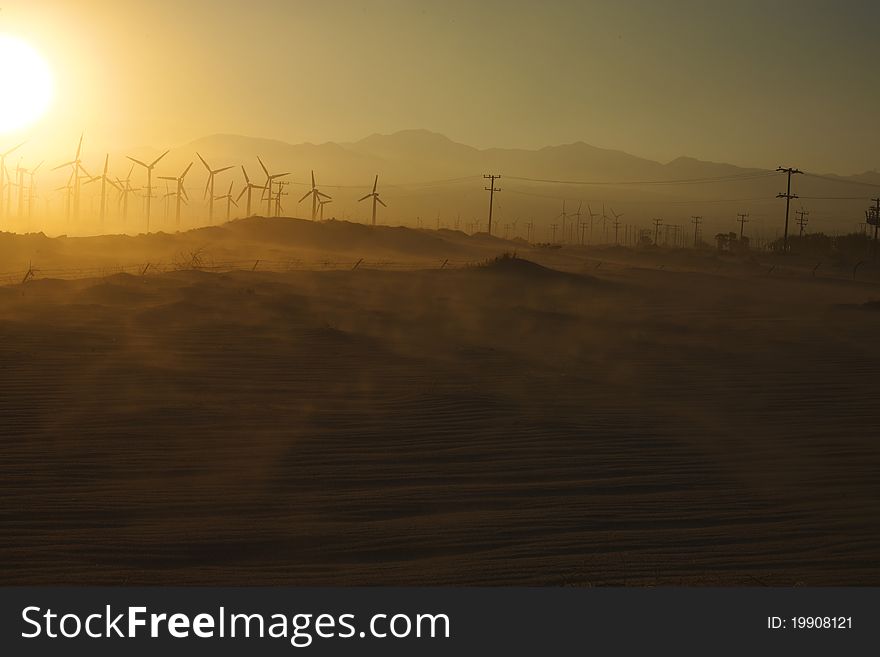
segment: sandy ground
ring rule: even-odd
[[[0,582],[9,583],[199,584],[874,585],[880,584],[880,410],[876,398],[880,325],[880,287],[871,282],[766,272],[765,264],[720,261],[713,257],[624,253],[531,252],[564,272],[517,260],[481,267],[438,269],[443,252],[425,247],[425,270],[255,271],[172,271],[71,280],[44,279],[0,287]],[[464,245],[458,257],[475,260],[498,245]]]

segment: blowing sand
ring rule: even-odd
[[[173,271],[69,280],[39,279],[0,288],[0,571],[3,583],[233,584],[824,585],[879,584],[880,412],[876,399],[880,312],[868,302],[880,296],[876,284],[805,276],[767,276],[763,265],[663,267],[632,253],[611,266],[577,252],[544,257],[557,270],[519,259],[453,269],[256,272]],[[469,260],[498,247],[463,242],[458,256]],[[444,254],[426,247],[423,257],[438,262]]]

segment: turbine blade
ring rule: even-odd
[[[235,167],[233,166],[226,166],[228,167],[221,168],[213,171],[212,173],[216,175],[217,174],[233,168]]]
[[[190,162],[189,164],[180,176],[181,180],[183,180],[193,165],[193,162]]]
[[[245,168],[244,168],[243,164],[241,167],[245,179],[248,184],[250,183],[250,180]]]
[[[298,202],[300,203],[310,196],[312,195],[312,191],[309,191],[300,198]]]
[[[376,197],[376,201],[382,205],[382,206],[387,208],[387,206],[380,198]]]
[[[152,162],[149,166],[152,168],[171,151],[167,150],[163,153]]]
[[[245,193],[247,192],[248,188],[248,186],[247,185],[242,188],[242,189],[236,200],[240,200]]]
[[[257,158],[260,165],[264,172],[267,177],[267,178],[271,176],[270,175],[267,168],[259,156]]]
[[[375,195],[377,187],[378,175],[376,175],[374,181],[374,183],[372,191]]]
[[[75,164],[75,161],[71,161],[57,166],[52,169],[54,171]]]
[[[126,156],[127,158],[135,163],[140,165],[146,168],[149,168],[149,165],[137,159],[130,156]]]
[[[28,142],[23,142],[10,149],[4,153],[2,153],[2,157],[5,157],[12,153],[27,143]]]
[[[204,166],[208,171],[208,172],[212,172],[210,167],[204,158],[197,152],[196,154]]]
[[[360,202],[372,197],[373,195],[371,194],[369,194],[357,200]]]

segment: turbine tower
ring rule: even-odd
[[[187,195],[184,185],[184,179],[194,162],[190,162],[179,177],[161,176],[159,178],[164,180],[175,181],[177,185],[176,192],[172,193],[172,195],[176,195],[176,209],[175,218],[176,226],[179,231],[180,225],[181,203],[186,201]]]
[[[331,199],[323,199],[318,201],[319,207],[319,218],[322,222],[324,219],[324,206],[329,203],[333,203]]]
[[[65,197],[65,214],[67,225],[69,226],[71,211],[73,191],[73,184],[74,172],[72,171],[65,185],[56,189],[55,191],[60,191],[64,190],[66,192]]]
[[[619,218],[625,215],[622,213],[619,214],[614,212],[613,208],[610,208],[610,212],[614,217],[614,221],[613,223],[615,231],[615,246],[619,245],[619,227],[620,225]]]
[[[24,145],[27,142],[23,142],[4,152],[0,153],[0,215],[4,216],[8,212],[8,208],[4,209],[3,201],[4,197],[4,188],[6,184],[6,179],[8,175],[6,167],[6,157],[14,152]]]
[[[246,184],[235,201],[239,201],[245,193],[247,193],[246,216],[248,217],[252,216],[251,212],[252,198],[252,191],[255,189],[265,190],[265,186],[262,186],[252,183],[243,165],[241,167],[242,171],[246,180]]]
[[[601,216],[596,213],[593,213],[589,204],[588,205],[588,213],[590,217],[589,243],[591,246],[593,243],[593,222],[596,217]]]
[[[291,175],[288,173],[270,174],[267,168],[261,159],[258,156],[258,160],[266,176],[266,182],[264,186],[264,197],[267,202],[267,217],[272,217],[272,206],[274,201],[276,200],[273,194],[274,181],[278,178],[282,178]]]
[[[387,206],[381,199],[377,190],[378,175],[375,175],[374,184],[371,193],[366,195],[357,201],[360,202],[370,198],[372,198],[372,221],[371,225],[375,226],[376,224],[377,203],[387,208]]]
[[[103,233],[105,227],[107,183],[118,189],[117,184],[108,177],[109,154],[106,154],[103,172],[100,176],[93,177],[84,184],[89,184],[98,180],[102,181],[100,201],[100,224],[101,232]]]
[[[35,192],[35,176],[44,163],[42,160],[36,167],[28,172],[29,177],[28,200],[27,202],[28,206],[28,219],[32,218],[34,201],[36,197]]]
[[[85,169],[82,165],[81,158],[81,151],[83,139],[83,133],[81,135],[74,160],[55,167],[53,170],[61,169],[68,166],[72,167],[73,174],[72,179],[72,210],[74,219],[78,220],[79,216],[80,196],[81,186],[80,181],[82,176],[80,174],[84,174],[88,178],[92,177]]]
[[[209,202],[209,223],[213,225],[213,207],[215,198],[214,191],[215,176],[220,173],[233,168],[233,166],[228,166],[213,170],[203,157],[197,152],[197,155],[208,172],[208,177],[203,198],[208,198]]]
[[[127,156],[129,160],[145,168],[147,172],[146,201],[146,232],[149,233],[149,225],[151,213],[151,200],[153,196],[152,177],[152,172],[157,163],[168,154],[169,150],[167,150],[149,164],[129,156]]]
[[[231,206],[234,205],[238,207],[237,203],[232,197],[232,190],[235,182],[231,180],[228,191],[226,195],[217,196],[214,200],[220,200],[224,199],[227,201],[226,220],[227,224],[230,220],[231,216]]]
[[[317,216],[318,205],[322,198],[330,200],[332,197],[319,191],[316,187],[314,171],[312,169],[311,174],[312,187],[310,191],[305,194],[299,201],[300,203],[310,196],[312,197],[312,209],[311,218],[313,222]]]
[[[130,187],[131,179],[134,167],[134,164],[132,164],[126,179],[122,180],[116,177],[117,187],[120,191],[118,203],[118,207],[121,204],[123,224],[127,221],[128,207],[128,196],[136,190]]]

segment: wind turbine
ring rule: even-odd
[[[72,171],[66,185],[58,188],[54,191],[66,190],[65,198],[66,202],[65,206],[66,220],[69,227],[71,211],[71,205],[73,193],[73,184],[74,172]]]
[[[289,173],[273,174],[270,175],[268,170],[262,160],[258,156],[258,160],[266,176],[266,183],[264,187],[264,193],[267,204],[267,217],[272,217],[272,205],[275,200],[273,193],[274,180],[277,178],[282,178],[289,175]]]
[[[329,200],[332,197],[319,191],[316,187],[314,171],[312,169],[311,174],[312,187],[310,191],[305,194],[299,201],[300,203],[311,195],[312,199],[312,213],[311,217],[313,222],[316,218],[317,214],[318,204],[322,197]]]
[[[611,212],[614,217],[614,220],[613,224],[615,229],[615,245],[619,244],[618,236],[619,226],[620,225],[619,218],[625,215],[622,213],[619,214],[614,212],[613,208],[609,208]]]
[[[79,219],[80,193],[80,171],[88,178],[93,177],[85,169],[82,165],[81,158],[81,151],[83,139],[83,133],[81,135],[76,152],[75,159],[71,161],[58,166],[52,170],[60,169],[71,165],[73,172],[73,185],[72,189],[73,205],[73,215],[75,219]]]
[[[5,180],[8,176],[5,162],[7,156],[11,154],[23,146],[27,142],[23,142],[4,152],[0,153],[0,214],[4,214],[4,208],[3,204]],[[6,212],[8,212],[8,208],[6,208]]]
[[[147,172],[146,201],[146,232],[149,233],[149,226],[151,211],[151,200],[153,196],[152,177],[152,172],[157,163],[168,154],[169,150],[167,150],[149,164],[129,156],[127,156],[129,160],[145,168]]]
[[[38,171],[43,165],[44,161],[41,161],[36,167],[28,172],[30,185],[29,184],[28,201],[28,218],[30,219],[33,213],[33,206],[35,198],[35,176]]]
[[[323,199],[318,201],[319,207],[319,218],[322,222],[324,219],[324,206],[329,203],[333,203],[331,199]]]
[[[606,240],[607,244],[607,222],[608,218],[605,212],[605,205],[603,201],[602,211],[603,227],[603,240]]]
[[[134,164],[132,164],[126,179],[122,180],[116,177],[117,187],[120,191],[118,204],[121,204],[122,208],[122,215],[123,223],[125,223],[127,219],[128,207],[128,195],[136,190],[132,189],[130,185],[132,172],[133,174]]]
[[[215,198],[214,193],[214,188],[215,176],[220,173],[233,168],[233,166],[228,166],[213,170],[203,157],[197,152],[197,155],[208,172],[208,177],[203,198],[209,198],[209,223],[213,224],[213,206]]]
[[[289,193],[284,191],[285,186],[289,185],[291,183],[287,181],[278,181],[278,190],[275,195],[275,216],[279,217],[282,216],[283,210],[282,202],[283,196],[287,196]]]
[[[89,184],[98,180],[102,180],[100,203],[100,221],[101,231],[103,232],[105,223],[106,207],[106,195],[107,191],[106,187],[108,183],[115,188],[119,189],[116,184],[108,176],[109,154],[106,154],[103,172],[100,176],[93,177],[84,184]]]
[[[171,181],[175,181],[177,185],[177,190],[172,195],[177,194],[175,219],[177,228],[179,229],[180,225],[181,202],[185,202],[188,197],[184,185],[184,180],[186,176],[193,164],[191,161],[179,177],[159,176],[160,179]]]
[[[581,234],[581,245],[583,245],[583,232],[581,229],[582,204],[582,201],[579,201],[578,209],[577,212],[572,214],[571,216],[577,217],[577,222],[575,230],[575,233],[580,232]]]
[[[251,214],[252,190],[256,189],[265,190],[265,186],[257,185],[251,182],[244,166],[241,166],[242,171],[246,180],[246,184],[235,201],[239,201],[244,194],[247,193],[247,204],[246,209],[247,211],[246,216],[250,218]]]
[[[566,239],[566,219],[568,215],[566,212],[566,202],[567,201],[563,200],[561,213],[554,218],[562,218],[562,232],[561,243],[565,243]]]
[[[18,202],[17,215],[20,219],[24,214],[25,190],[24,177],[27,172],[25,168],[21,166],[21,162],[20,160],[16,167],[16,177],[17,181],[16,185],[18,188]]]
[[[215,199],[216,200],[226,199],[227,203],[226,219],[227,223],[230,221],[231,211],[231,206],[234,205],[238,207],[237,203],[232,197],[232,192],[234,181],[231,181],[230,184],[229,189],[226,195],[217,196]]]
[[[588,203],[588,213],[590,217],[590,221],[589,242],[591,246],[593,243],[592,232],[593,234],[593,220],[600,215],[592,212],[590,205]]]
[[[377,202],[387,209],[387,205],[381,200],[377,191],[377,187],[378,175],[375,175],[374,184],[371,193],[366,195],[357,201],[360,202],[370,198],[372,198],[372,225],[376,226],[376,220]]]

